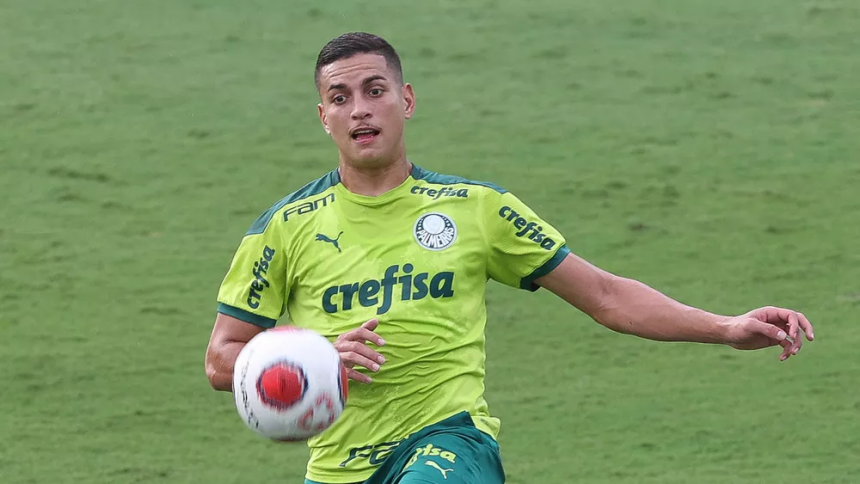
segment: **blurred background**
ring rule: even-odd
[[[230,394],[212,392],[203,372],[203,356],[215,314],[215,294],[239,240],[256,217],[277,200],[336,166],[336,150],[317,121],[312,66],[326,41],[346,31],[365,30],[383,36],[397,48],[417,96],[417,113],[407,126],[409,159],[427,169],[490,181],[509,189],[565,233],[574,252],[615,273],[639,279],[686,303],[731,315],[770,303],[803,310],[816,326],[817,341],[783,364],[776,349],[746,354],[722,347],[655,343],[613,334],[545,291],[533,295],[494,284],[489,293],[487,399],[503,423],[500,440],[510,483],[843,483],[860,481],[860,187],[860,4],[850,0],[694,0],[368,1],[183,0],[121,1],[2,0],[0,9],[0,478],[2,483],[188,483],[301,482],[308,451],[303,446],[270,444],[248,431],[236,414]]]

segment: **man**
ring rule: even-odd
[[[311,452],[305,483],[430,483],[495,484],[505,482],[496,438],[500,425],[483,400],[485,307],[484,296],[488,278],[531,291],[545,287],[611,330],[654,340],[718,343],[748,350],[780,345],[782,361],[799,352],[803,332],[811,341],[814,329],[802,314],[786,309],[764,308],[736,317],[719,316],[681,304],[640,283],[604,272],[571,253],[562,235],[510,193],[493,185],[430,172],[406,160],[403,127],[416,108],[413,87],[403,81],[400,59],[384,39],[365,33],[350,33],[330,41],[319,54],[314,77],[321,100],[317,109],[323,127],[339,148],[339,167],[279,201],[256,221],[244,237],[218,294],[219,310],[206,356],[206,372],[214,389],[230,391],[234,362],[243,345],[287,312],[293,324],[313,329],[333,339],[353,381],[345,413],[329,430],[309,441]]]

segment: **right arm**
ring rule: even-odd
[[[254,336],[276,325],[277,321],[283,314],[290,286],[286,256],[286,244],[279,230],[280,225],[270,223],[275,213],[269,210],[258,219],[244,237],[233,259],[229,270],[219,290],[218,298],[219,310],[205,356],[206,373],[211,386],[217,391],[232,391],[233,370],[238,356],[242,349]],[[385,361],[381,354],[367,346],[367,341],[381,347],[385,342],[374,332],[379,321],[371,320],[353,330],[340,335],[334,343],[348,372],[348,378],[365,383],[370,383],[372,378],[355,370],[356,366],[366,368],[375,373]]]
[[[218,311],[205,356],[205,368],[208,379],[213,389],[221,391],[232,391],[233,370],[237,357],[244,346],[255,336],[268,328],[274,327],[284,311],[284,303],[289,295],[289,286],[286,247],[281,233],[282,225],[272,222],[276,212],[269,210],[256,221],[242,239],[219,289],[217,298]]]
[[[243,347],[255,336],[266,329],[219,312],[216,320],[205,357],[205,365],[207,377],[213,389],[220,391],[232,391],[233,372],[236,360]],[[367,341],[381,347],[386,343],[373,330],[378,326],[378,320],[373,319],[353,330],[340,335],[334,343],[344,364],[348,369],[348,378],[364,383],[371,383],[372,378],[353,369],[358,366],[377,372],[386,359],[367,345]]]
[[[205,356],[205,366],[207,377],[213,389],[220,391],[232,391],[233,369],[239,353],[245,345],[255,336],[266,329],[249,323],[248,323],[222,313],[218,313]]]

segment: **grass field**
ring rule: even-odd
[[[369,30],[387,37],[400,50],[407,79],[415,85],[419,109],[408,127],[410,158],[425,168],[498,183],[514,192],[565,233],[574,251],[606,269],[645,281],[678,299],[716,312],[739,313],[766,303],[802,309],[816,325],[817,340],[785,364],[777,362],[778,350],[744,354],[727,348],[647,342],[609,332],[546,292],[534,295],[494,285],[488,295],[488,400],[503,423],[501,442],[510,483],[844,483],[860,481],[860,51],[860,4],[854,1],[724,0],[396,2],[392,0],[336,2],[254,0],[120,1],[3,0],[0,4],[0,437],[0,483],[301,483],[307,451],[302,447],[269,444],[242,427],[229,395],[211,392],[203,372],[203,355],[215,313],[214,296],[240,237],[257,215],[281,197],[335,166],[336,151],[316,120],[312,68],[318,49],[329,39],[347,30]]]

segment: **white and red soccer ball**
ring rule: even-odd
[[[256,432],[271,439],[281,441],[303,441],[328,429],[342,413],[346,402],[348,389],[346,371],[334,346],[324,337],[313,331],[291,327],[278,327],[258,334],[240,351],[234,367],[233,391],[238,413],[247,426]]]

